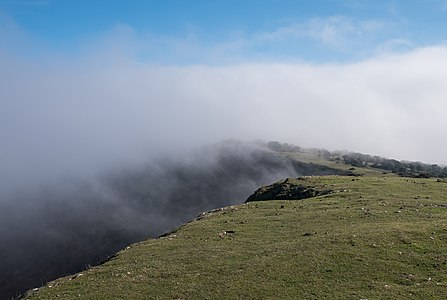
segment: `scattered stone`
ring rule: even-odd
[[[76,274],[69,279],[70,280],[72,280],[84,275],[83,273],[79,273],[77,274]]]
[[[218,236],[221,238],[225,238],[223,237],[229,234],[233,234],[236,232],[233,230],[223,230],[223,231],[218,234]]]
[[[178,236],[175,234],[170,235],[168,236],[168,240],[172,240],[176,238]]]

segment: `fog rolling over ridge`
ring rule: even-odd
[[[447,90],[445,82],[447,46],[420,49],[406,54],[375,58],[354,64],[332,65],[258,63],[227,66],[202,66],[164,67],[137,65],[125,55],[112,56],[108,62],[95,55],[73,61],[53,59],[41,62],[23,60],[10,53],[0,52],[0,265],[4,271],[0,275],[0,293],[4,295],[42,284],[49,279],[76,271],[101,260],[131,242],[161,233],[186,221],[205,210],[242,201],[260,185],[269,183],[283,177],[301,175],[300,169],[284,159],[276,158],[256,147],[237,144],[216,146],[191,155],[183,155],[196,147],[230,137],[248,140],[256,138],[285,141],[308,147],[340,148],[411,160],[446,163],[444,133],[447,123],[442,107]],[[160,153],[165,153],[166,159],[158,159]]]
[[[106,258],[130,243],[149,237],[154,237],[197,216],[201,212],[219,207],[243,202],[257,187],[285,177],[314,174],[337,174],[339,170],[304,164],[278,157],[257,145],[233,141],[228,141],[175,157],[153,160],[130,167],[118,167],[102,173],[97,180],[91,181],[80,178],[67,178],[41,186],[3,194],[0,206],[0,263],[2,270],[0,277],[0,296],[12,295],[60,276],[79,271]]]
[[[67,52],[49,49],[37,41],[13,21],[3,17],[0,10],[0,269],[0,298],[43,283],[49,279],[74,272],[104,259],[131,242],[157,235],[194,217],[204,210],[241,202],[258,187],[284,177],[311,174],[326,174],[334,171],[313,168],[277,157],[253,144],[230,142],[193,150],[227,138],[246,140],[256,139],[285,141],[307,147],[350,150],[404,160],[417,160],[432,163],[446,164],[445,117],[445,96],[447,92],[447,46],[443,44],[415,48],[404,52],[376,54],[362,60],[342,63],[305,61],[298,57],[289,60],[252,58],[223,60],[218,50],[214,60],[195,63],[145,60],[138,53],[139,47],[155,42],[128,25],[118,24],[105,33],[98,33]],[[5,1],[20,6],[34,7],[57,3],[52,1]],[[168,48],[179,49],[175,40],[161,38]],[[199,52],[199,57],[220,49],[212,47]],[[182,45],[196,53],[197,48]]]

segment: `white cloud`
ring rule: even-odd
[[[130,26],[126,24],[118,24],[107,34],[99,38],[102,42],[89,41],[85,44],[92,44],[100,50],[106,49],[124,52],[136,56],[136,60],[141,63],[180,64],[185,63],[201,63],[217,65],[239,62],[277,61],[281,59],[291,61],[301,60],[307,55],[303,53],[311,53],[315,50],[326,50],[329,58],[331,53],[336,55],[342,53],[356,59],[370,55],[374,52],[374,44],[387,25],[385,21],[371,19],[359,21],[342,16],[334,16],[326,18],[315,18],[302,22],[294,22],[269,30],[247,34],[243,32],[232,32],[212,42],[202,38],[199,30],[193,28],[182,36],[166,36],[148,33],[137,32]],[[275,53],[273,58],[271,52]]]
[[[375,48],[376,55],[380,55],[392,53],[406,52],[410,50],[416,46],[410,41],[405,39],[397,38],[398,39],[393,39],[385,41],[377,45]]]
[[[318,60],[318,55],[328,62],[331,58],[354,61],[378,53],[383,53],[384,49],[401,48],[403,44],[398,45],[396,41],[404,41],[398,39],[381,41],[381,35],[388,24],[384,21],[371,19],[367,20],[356,20],[342,16],[334,16],[326,18],[315,18],[302,22],[296,22],[267,31],[253,33],[249,35],[242,32],[233,33],[224,36],[211,42],[201,36],[201,31],[195,28],[191,28],[182,35],[174,36],[159,35],[148,32],[139,32],[126,23],[118,23],[107,32],[82,40],[70,50],[75,60],[80,57],[93,56],[99,61],[107,61],[113,58],[131,57],[135,61],[142,64],[150,64],[171,65],[200,63],[216,65],[223,65],[249,61],[252,62],[293,61],[308,59]],[[0,38],[0,50],[16,48],[11,52],[32,52],[34,56],[50,53],[51,56],[58,56],[57,50],[51,51],[47,45],[31,37],[11,20],[6,17],[0,20]],[[378,43],[380,48],[375,48]]]
[[[387,54],[357,63],[315,65],[304,63],[241,64],[218,67],[203,66],[159,67],[134,64],[133,51],[115,51],[113,39],[104,44],[83,60],[57,60],[38,63],[31,63],[10,55],[0,54],[0,138],[0,177],[4,181],[55,174],[63,170],[74,172],[94,172],[103,167],[119,161],[139,160],[145,152],[209,143],[228,138],[279,140],[300,145],[353,150],[402,159],[420,160],[430,162],[447,163],[445,138],[447,125],[445,96],[447,92],[447,47],[441,46],[418,49],[405,54]]]
[[[383,23],[377,20],[358,21],[354,21],[348,18],[341,16],[334,16],[326,18],[315,18],[303,23],[298,22],[284,27],[279,28],[270,32],[266,32],[256,35],[253,41],[259,43],[264,43],[282,41],[289,39],[304,38],[311,38],[333,48],[339,48],[350,45],[351,43],[350,39],[355,38],[355,39],[364,38],[369,34],[381,29],[383,27]]]

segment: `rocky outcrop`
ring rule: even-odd
[[[318,189],[303,183],[301,184],[295,179],[285,179],[270,185],[262,187],[255,191],[246,201],[247,202],[270,200],[298,200],[310,198],[328,194],[332,193],[332,190],[324,189]]]

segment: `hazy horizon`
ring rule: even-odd
[[[65,173],[86,176],[112,165],[143,160],[154,153],[211,144],[227,138],[276,140],[306,147],[348,150],[404,160],[446,164],[444,133],[447,123],[443,110],[445,106],[447,49],[443,32],[437,29],[447,11],[442,1],[412,1],[403,3],[398,1],[322,1],[326,6],[313,6],[304,1],[284,1],[244,2],[237,10],[237,4],[218,1],[211,3],[168,1],[137,1],[131,6],[119,1],[112,1],[106,6],[95,3],[2,0],[0,4],[0,79],[1,99],[0,121],[2,181],[9,184],[30,178],[56,177]],[[431,14],[431,23],[418,13],[423,2],[425,11]]]
[[[205,1],[159,0],[112,1],[42,0],[0,0],[0,248],[4,279],[0,280],[0,293],[13,295],[39,283],[42,273],[49,279],[82,269],[86,264],[95,263],[128,244],[179,225],[205,209],[239,203],[258,186],[288,176],[332,174],[340,171],[302,165],[249,146],[201,148],[227,139],[277,141],[303,147],[353,151],[395,159],[447,165],[446,143],[447,47],[447,2],[443,0],[374,1],[370,0],[281,0],[245,1],[223,0]]]

